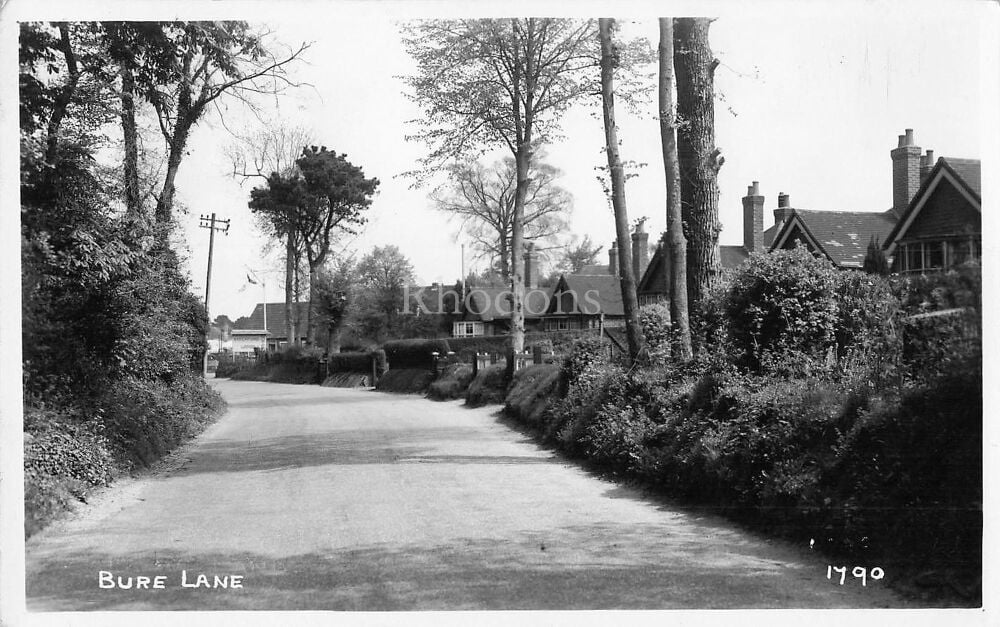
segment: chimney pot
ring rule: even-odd
[[[609,273],[613,276],[618,276],[618,256],[617,241],[614,241],[611,246],[609,250]]]
[[[789,195],[783,192],[779,192],[778,199],[778,208],[785,208],[790,207]]]
[[[910,146],[914,145],[913,129],[905,129],[905,145]]]
[[[898,138],[898,143],[897,147],[901,148],[905,146],[905,139],[906,141],[905,135],[899,135]]]
[[[927,164],[931,166],[933,166],[934,162],[934,151],[932,150],[927,150],[926,152],[926,156]]]

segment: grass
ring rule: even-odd
[[[450,400],[464,398],[468,388],[472,381],[473,365],[461,363],[449,366],[429,387],[427,393],[428,397],[434,400]]]
[[[494,364],[481,371],[469,386],[466,398],[466,404],[475,407],[490,404],[503,404],[506,395],[507,385],[505,378],[506,366],[502,364]]]
[[[401,369],[390,369],[377,382],[376,389],[380,391],[402,393],[424,393],[433,380],[433,372],[426,369],[415,369],[403,368]]]
[[[532,425],[539,424],[541,418],[551,399],[555,398],[558,388],[561,367],[557,364],[538,364],[526,367],[516,372],[504,402],[505,406],[505,412],[513,416],[522,422]]]

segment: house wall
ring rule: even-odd
[[[981,215],[953,185],[941,181],[926,202],[900,242],[924,239],[940,238],[945,235],[974,234],[981,234]]]

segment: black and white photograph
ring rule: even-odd
[[[31,2],[0,1],[0,462],[0,624],[668,624],[988,624],[996,619],[996,449],[996,366],[996,287],[982,277],[997,271],[997,166],[1000,161],[1000,3],[991,1],[499,2],[336,0],[277,2]]]

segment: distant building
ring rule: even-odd
[[[234,352],[240,352],[236,347],[238,343],[243,347],[252,345],[262,347],[266,346],[266,350],[278,350],[288,345],[286,318],[286,307],[284,302],[266,303],[266,328],[264,322],[265,303],[257,303],[250,315],[237,319],[233,327]],[[307,335],[307,326],[309,302],[298,302],[293,304],[293,312],[299,343],[304,345]]]

